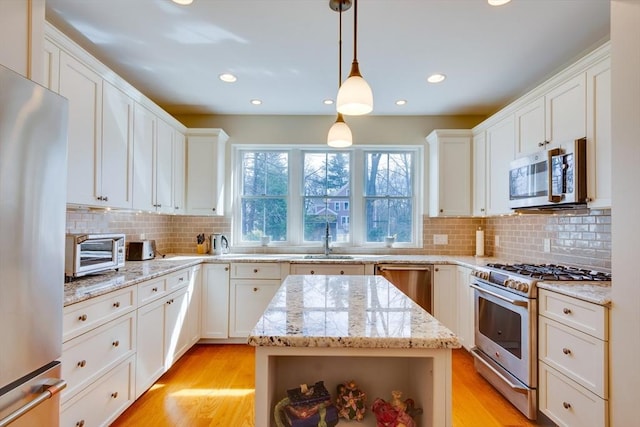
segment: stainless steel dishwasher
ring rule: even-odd
[[[384,277],[428,312],[432,315],[432,282],[433,266],[421,264],[376,264],[375,275],[380,275]]]

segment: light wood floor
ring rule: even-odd
[[[199,426],[252,427],[254,423],[253,415],[254,387],[254,348],[246,345],[196,345],[186,354],[148,391],[135,402],[112,426],[195,427]],[[453,350],[453,427],[516,427],[537,425],[528,420],[474,371],[472,357],[465,350]]]

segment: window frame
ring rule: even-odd
[[[423,147],[416,145],[391,146],[385,145],[360,145],[345,149],[333,149],[323,145],[302,145],[298,148],[294,148],[289,145],[265,144],[258,145],[250,144],[241,144],[233,147],[232,156],[232,198],[231,202],[232,244],[237,247],[253,247],[260,246],[260,242],[242,241],[240,214],[242,181],[242,152],[251,151],[287,151],[289,160],[288,171],[287,226],[286,241],[272,242],[268,246],[284,248],[293,247],[304,249],[316,249],[322,247],[323,242],[304,242],[303,217],[303,205],[304,195],[303,182],[304,174],[303,161],[305,152],[350,152],[349,230],[350,238],[345,242],[332,242],[332,247],[353,248],[365,248],[376,249],[385,247],[384,242],[366,242],[366,234],[365,191],[364,184],[366,180],[365,157],[367,152],[382,152],[386,153],[413,152],[412,171],[412,185],[413,221],[411,242],[395,242],[394,248],[422,248],[423,212],[423,180],[425,164]]]

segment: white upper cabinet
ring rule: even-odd
[[[581,73],[556,87],[545,94],[546,132],[546,139],[549,145],[556,145],[584,137],[586,133],[586,80],[585,73]]]
[[[220,129],[189,129],[187,135],[187,173],[186,196],[187,213],[195,215],[223,215],[224,197],[225,155],[226,142],[228,138],[225,132]]]
[[[487,213],[486,206],[486,141],[485,130],[473,134],[473,216],[486,216]]]
[[[153,165],[154,144],[157,120],[156,116],[140,104],[136,103],[134,110],[134,146],[133,169],[133,208],[138,210],[153,211],[155,210],[154,180],[153,175],[154,172]]]
[[[587,184],[589,207],[596,208],[611,208],[611,193],[612,189],[611,180],[611,82],[610,58],[608,58],[591,67],[586,71],[587,83],[587,107],[586,126],[588,171]]]
[[[173,128],[161,119],[156,119],[157,132],[154,147],[154,160],[153,164],[154,172],[153,176],[155,201],[154,203],[156,211],[166,213],[173,213],[173,199],[172,195],[173,177]]]
[[[5,66],[36,82],[48,87],[43,76],[43,39],[45,20],[45,0],[2,0],[0,4],[0,46],[0,64]]]
[[[99,166],[102,161],[102,152],[101,148],[102,138],[102,78],[88,67],[65,52],[60,53],[60,94],[68,99],[69,111],[68,144],[67,202],[72,204],[93,205],[102,203],[99,186]]]
[[[511,213],[509,206],[509,169],[510,163],[514,158],[514,139],[515,134],[514,123],[514,117],[512,114],[507,116],[486,130],[486,205],[487,215],[498,215]]]
[[[173,152],[173,178],[172,182],[173,186],[173,212],[176,214],[185,214],[185,192],[186,178],[185,174],[186,170],[185,166],[186,162],[185,152],[186,148],[186,138],[184,134],[174,129]]]
[[[542,150],[545,144],[546,138],[545,134],[546,130],[545,125],[545,101],[544,97],[540,97],[518,109],[515,113],[516,151],[516,156],[522,155]]]
[[[471,194],[471,174],[472,166],[471,157],[472,149],[471,145],[472,135],[471,130],[433,130],[426,139],[429,144],[429,175],[430,179],[429,184],[430,189],[429,196],[429,213],[431,217],[444,216],[468,216],[472,215]]]
[[[119,89],[107,82],[103,82],[102,159],[99,172],[99,181],[100,195],[102,202],[110,207],[121,208],[132,208],[133,130],[134,101]]]

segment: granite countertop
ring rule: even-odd
[[[456,336],[437,320],[381,276],[308,276],[294,275],[287,277],[250,334],[248,343],[255,346],[380,348],[426,348],[435,349],[460,348],[461,344]]]
[[[565,282],[538,282],[537,285],[539,289],[545,289],[593,303],[600,305],[609,307],[611,304],[611,286],[610,282],[574,282],[569,281]]]

